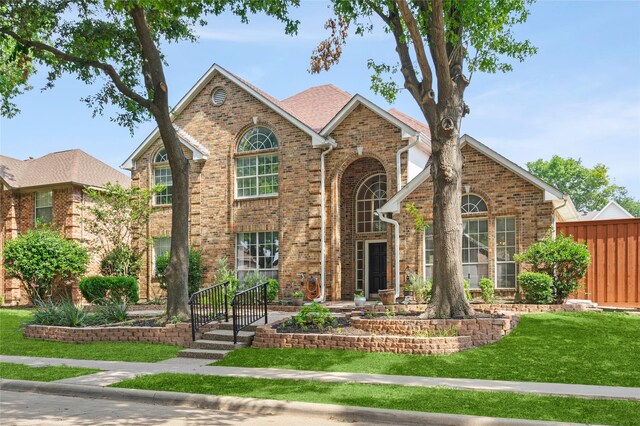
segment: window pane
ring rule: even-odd
[[[52,222],[53,217],[52,216],[52,191],[48,191],[44,192],[35,192],[35,218],[37,223],[48,223]]]
[[[260,232],[258,233],[240,233],[236,234],[236,267],[238,279],[242,282],[248,271],[258,272],[268,278],[278,278],[279,250],[279,245],[278,232]]]
[[[496,278],[498,288],[515,288],[516,278],[516,265],[513,259],[516,248],[516,236],[515,217],[502,217],[496,219],[496,229],[501,229],[496,234]]]
[[[173,185],[171,171],[169,167],[156,167],[154,170],[154,185],[161,185],[165,187],[163,190],[155,195],[155,204],[159,205],[172,204],[172,187]]]
[[[386,178],[384,174],[380,174],[369,177],[359,188],[356,197],[355,208],[356,206],[356,231],[361,232],[384,231],[386,228],[386,223],[380,220],[375,211],[387,201],[386,186]]]
[[[238,145],[238,152],[254,151],[277,148],[279,145],[274,133],[270,129],[263,127],[254,127],[243,134]]]
[[[159,237],[153,238],[153,242],[154,264],[154,272],[155,270],[155,262],[159,257],[169,253],[170,249],[171,241],[171,237]]]

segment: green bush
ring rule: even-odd
[[[410,273],[408,277],[409,284],[408,289],[414,293],[414,298],[417,304],[426,303],[430,301],[432,285],[432,279],[425,280],[419,275],[414,273]]]
[[[471,301],[473,300],[473,296],[470,289],[470,284],[468,280],[466,279],[464,279],[463,284],[464,285],[465,297],[468,300],[466,301]]]
[[[276,300],[277,297],[279,292],[279,284],[278,280],[274,279],[270,279],[268,280],[267,281],[267,299],[268,301],[272,301]]]
[[[27,295],[32,303],[44,300],[52,295],[55,287],[66,285],[75,278],[85,273],[89,259],[88,252],[75,241],[65,239],[59,232],[47,227],[38,226],[34,229],[26,231],[14,239],[6,241],[4,249],[4,264],[7,275],[20,281]]]
[[[117,276],[93,276],[84,278],[80,281],[79,287],[83,297],[90,303],[100,304],[115,303],[135,303],[139,300],[137,280],[133,277]]]
[[[310,305],[303,306],[298,314],[292,318],[294,323],[303,329],[310,326],[321,329],[328,327],[332,327],[337,324],[337,320],[332,315],[329,309],[313,301]]]
[[[199,290],[202,286],[206,270],[201,252],[194,249],[190,249],[189,254],[188,283],[188,294],[190,295]],[[170,253],[165,253],[164,255],[160,256],[156,259],[156,274],[160,281],[160,286],[162,289],[166,289],[165,273],[169,262]]]
[[[552,277],[544,273],[534,272],[523,272],[518,275],[518,280],[522,289],[525,294],[525,299],[528,303],[539,304],[550,304],[554,299],[553,284]]]
[[[127,305],[123,303],[109,302],[103,305],[98,305],[93,313],[89,313],[80,306],[76,305],[71,301],[67,300],[59,303],[43,302],[38,304],[38,308],[34,311],[32,316],[26,324],[57,326],[76,327],[100,325],[123,322],[127,319]]]
[[[522,263],[529,264],[533,272],[544,273],[552,277],[553,287],[553,302],[558,303],[563,303],[569,295],[579,288],[579,280],[584,277],[591,260],[590,254],[585,243],[574,242],[571,236],[567,237],[561,234],[554,238],[551,234],[543,240],[533,244],[522,254],[515,254],[515,261]]]
[[[107,276],[125,276],[138,277],[141,267],[142,256],[125,246],[120,246],[110,251],[101,259],[100,266],[102,275]]]
[[[484,302],[489,304],[494,302],[495,298],[494,289],[494,283],[490,279],[486,278],[482,278],[478,284],[481,291],[481,297]]]
[[[93,313],[90,317],[90,323],[97,325],[102,324],[120,323],[127,320],[127,303],[109,302],[101,305],[97,305]]]

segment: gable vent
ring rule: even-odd
[[[221,87],[215,88],[212,94],[212,101],[213,105],[219,106],[219,105],[223,104],[226,99],[227,94],[225,90]]]

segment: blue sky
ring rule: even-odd
[[[633,197],[640,198],[640,25],[640,1],[543,1],[533,5],[528,23],[515,29],[517,36],[531,40],[540,52],[523,63],[516,63],[513,72],[505,74],[475,74],[465,96],[472,113],[462,122],[464,131],[520,165],[539,158],[549,159],[554,154],[581,158],[588,167],[600,162],[608,166],[617,184],[626,186]],[[302,23],[297,37],[284,36],[282,25],[272,19],[256,16],[245,26],[234,16],[211,17],[208,27],[200,29],[200,42],[167,46],[165,51],[169,64],[167,75],[172,104],[176,104],[213,62],[218,63],[280,100],[311,86],[332,83],[353,94],[358,93],[389,109],[385,101],[371,92],[367,59],[397,61],[391,36],[378,31],[363,38],[351,36],[340,64],[328,72],[313,76],[307,72],[310,54],[318,41],[325,37],[324,22],[330,14],[327,1],[304,1],[294,14]],[[69,77],[60,80],[54,89],[41,92],[45,72],[41,72],[31,81],[36,89],[17,99],[22,114],[10,120],[0,118],[0,154],[18,158],[37,157],[53,151],[79,148],[117,168],[153,128],[152,122],[140,126],[133,135],[111,122],[107,116],[92,118],[91,112],[79,99],[95,90]],[[420,111],[409,94],[403,91],[393,106],[420,119]]]

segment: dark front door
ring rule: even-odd
[[[387,247],[386,243],[369,243],[368,272],[369,294],[376,293],[380,290],[387,288],[386,280],[386,270],[387,260],[386,262]]]

